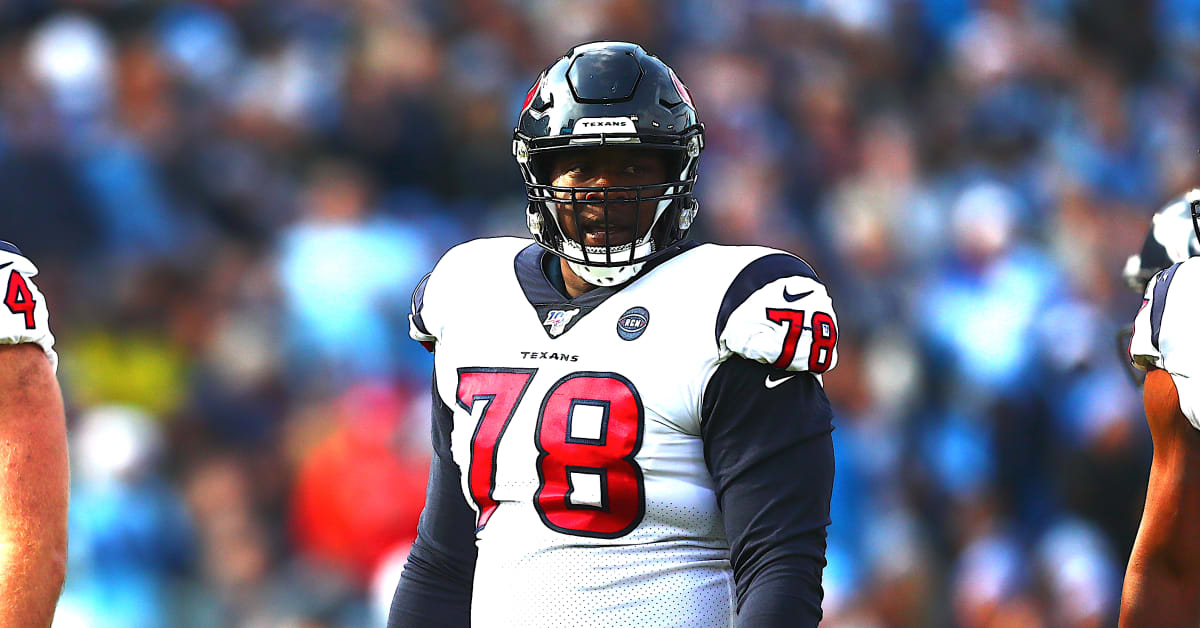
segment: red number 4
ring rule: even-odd
[[[13,314],[24,314],[26,329],[35,329],[35,323],[34,313],[36,306],[36,302],[23,276],[16,271],[12,271],[9,278],[4,302]]]
[[[602,538],[618,538],[629,533],[642,521],[645,509],[645,491],[642,472],[634,458],[640,449],[644,422],[643,405],[631,382],[616,373],[575,372],[557,381],[546,394],[539,412],[534,443],[539,452],[536,464],[539,482],[533,502],[545,526],[565,534]],[[477,531],[483,527],[499,505],[494,496],[498,446],[537,369],[459,368],[457,404],[477,418],[472,441],[467,485],[478,510]]]
[[[814,312],[811,319],[813,338],[809,356],[808,371],[815,373],[822,373],[829,369],[832,364],[837,338],[837,331],[831,315],[824,312]],[[784,341],[778,359],[772,364],[778,368],[787,368],[795,358],[798,343],[804,329],[805,312],[797,310],[775,309],[766,309],[766,315],[769,320],[778,324],[786,325],[787,329]]]

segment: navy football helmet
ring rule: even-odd
[[[704,146],[704,130],[689,92],[670,67],[635,44],[619,42],[597,42],[575,46],[542,73],[526,96],[514,134],[513,152],[527,186],[527,224],[537,244],[566,260],[577,274],[593,285],[605,286],[623,283],[638,273],[645,263],[669,251],[685,239],[699,208],[693,195],[699,155]],[[608,145],[658,151],[667,164],[668,180],[660,184],[623,187],[555,187],[549,180],[550,162],[557,151],[591,150]],[[577,225],[580,209],[584,204],[602,205],[607,243],[610,211],[631,210],[636,216],[642,203],[655,203],[650,225],[634,224],[632,242],[597,247],[567,236],[555,210],[574,211]],[[592,200],[581,200],[590,192]]]
[[[1161,270],[1200,253],[1200,242],[1197,235],[1200,231],[1200,188],[1174,198],[1155,213],[1140,252],[1128,258],[1123,273],[1126,283],[1132,290],[1143,293],[1149,280]]]

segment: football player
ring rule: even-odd
[[[1123,589],[1120,626],[1196,626],[1200,621],[1200,539],[1195,532],[1200,529],[1200,423],[1200,339],[1191,319],[1200,309],[1200,261],[1188,256],[1194,251],[1192,235],[1169,229],[1171,212],[1157,214],[1151,235],[1162,241],[1168,259],[1183,258],[1153,275],[1146,284],[1141,308],[1135,318],[1129,356],[1134,366],[1147,372],[1144,387],[1144,406],[1154,445],[1152,464],[1143,516],[1128,565]],[[1192,190],[1182,199],[1193,231],[1200,235],[1200,190]]]
[[[821,618],[822,578],[834,467],[830,410],[821,375],[836,365],[837,321],[826,289],[805,261],[775,249],[694,243],[685,239],[699,208],[692,194],[705,135],[690,94],[671,68],[633,43],[602,42],[576,46],[541,74],[524,100],[512,148],[528,190],[527,220],[533,239],[495,238],[470,241],[450,250],[414,291],[410,334],[434,352],[433,423],[434,460],[417,539],[393,601],[389,626],[814,626]]]
[[[4,297],[0,312],[0,424],[0,628],[50,627],[65,572],[67,532],[68,476],[67,448],[63,403],[55,374],[57,363],[45,300],[32,281],[38,270],[14,245],[0,241],[0,288]]]
[[[1146,290],[1147,284],[1158,272],[1192,256],[1200,254],[1200,246],[1191,219],[1191,211],[1183,195],[1172,199],[1156,212],[1139,253],[1132,255],[1127,259],[1123,272],[1124,280],[1130,289],[1142,295]],[[1117,336],[1117,349],[1123,360],[1128,366],[1128,370],[1135,383],[1140,386],[1145,373],[1133,366],[1128,354],[1134,329],[1131,325],[1121,330]]]

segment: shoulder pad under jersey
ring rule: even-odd
[[[837,361],[837,322],[831,300],[824,286],[810,266],[800,258],[779,251],[765,255],[747,264],[728,287],[718,313],[716,332],[717,344],[723,358],[735,354],[783,369],[820,374],[834,367]]]
[[[418,282],[412,297],[409,318],[411,338],[420,342],[431,352],[441,335],[442,326],[447,322],[448,312],[452,312],[464,298],[470,295],[471,287],[488,280],[483,274],[497,269],[497,264],[511,270],[517,252],[531,244],[531,240],[512,237],[497,237],[476,239],[457,245],[445,253],[433,270]]]
[[[55,342],[48,323],[48,311],[44,297],[32,280],[38,273],[36,266],[21,254],[18,248],[7,242],[0,241],[0,295],[4,296],[0,309],[0,344],[36,343],[43,348],[53,367],[57,369],[58,358],[53,348]]]
[[[1191,258],[1160,271],[1148,282],[1141,307],[1136,316],[1129,349],[1130,359],[1135,366],[1143,370],[1165,369],[1175,381],[1181,408],[1191,423],[1200,430],[1200,328],[1194,322],[1194,315],[1200,307],[1200,258]]]

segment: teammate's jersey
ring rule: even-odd
[[[1148,282],[1141,308],[1136,315],[1129,353],[1134,366],[1146,371],[1155,368],[1166,370],[1172,377],[1177,389],[1181,409],[1192,425],[1200,430],[1200,330],[1194,322],[1195,313],[1200,312],[1200,259],[1190,258],[1160,271]]]
[[[550,284],[541,265],[543,251],[523,238],[499,238],[470,241],[449,251],[414,295],[411,336],[435,348],[435,395],[453,412],[448,449],[461,474],[461,491],[476,514],[477,557],[471,613],[473,626],[728,626],[735,618],[730,552],[701,436],[706,387],[720,364],[736,354],[795,373],[769,369],[759,385],[764,392],[793,378],[816,377],[836,364],[836,320],[828,294],[811,269],[796,257],[769,248],[693,245],[620,288],[597,288],[569,302]]]
[[[0,344],[36,343],[41,346],[50,360],[53,367],[57,369],[58,357],[53,348],[54,340],[48,324],[48,312],[45,299],[31,279],[39,272],[33,263],[22,255],[16,246],[0,240],[0,289],[3,295],[3,304],[0,308]]]

